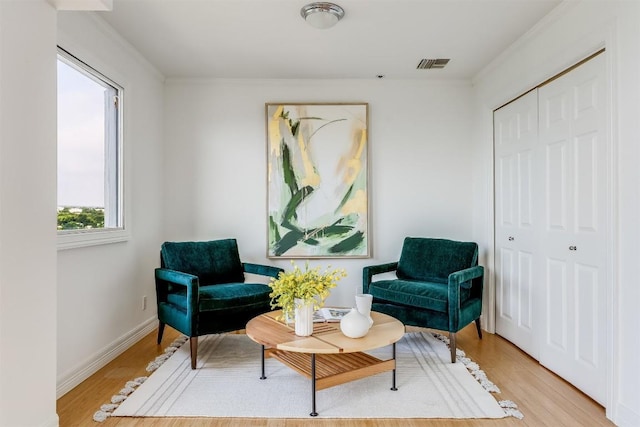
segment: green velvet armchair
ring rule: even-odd
[[[373,295],[372,309],[395,317],[408,325],[430,328],[449,332],[451,362],[456,363],[456,333],[471,322],[475,321],[479,338],[482,338],[480,319],[482,308],[482,301],[484,268],[477,265],[478,247],[476,243],[439,239],[406,237],[404,241],[399,261],[378,265],[363,267],[363,292]],[[373,281],[374,275],[396,271],[396,278],[389,278]]]
[[[191,354],[191,368],[196,369],[198,336],[243,329],[251,318],[270,310],[270,286],[259,283],[245,283],[244,273],[248,273],[272,277],[277,277],[283,269],[259,264],[241,263],[236,239],[193,242],[164,242],[161,248],[161,268],[155,268],[155,276],[159,325],[157,343],[161,343],[165,325],[170,326],[189,337]]]

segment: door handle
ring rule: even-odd
[[[569,250],[572,251],[576,251],[577,249],[577,247],[575,246],[569,246]]]

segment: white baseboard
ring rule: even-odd
[[[640,413],[626,406],[622,404],[618,404],[616,410],[615,419],[611,420],[617,425],[621,427],[635,427],[640,426]]]
[[[56,398],[58,399],[92,375],[147,335],[157,328],[157,319],[151,318],[133,330],[111,343],[74,369],[57,379]]]
[[[42,427],[59,427],[59,418],[56,413],[51,418],[39,426]]]

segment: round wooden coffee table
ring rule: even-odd
[[[396,390],[396,343],[405,334],[405,326],[398,320],[388,315],[376,312],[370,312],[374,323],[366,336],[355,339],[346,337],[340,330],[339,323],[314,323],[313,335],[305,337],[295,335],[293,324],[289,325],[280,320],[281,311],[274,311],[255,317],[246,324],[246,335],[262,346],[262,372],[261,379],[265,379],[265,358],[272,357],[311,380],[312,390],[312,409],[311,416],[317,416],[316,405],[316,391],[387,371],[392,371],[392,390]],[[392,344],[392,354],[390,359],[382,360],[363,352],[382,347]]]

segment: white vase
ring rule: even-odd
[[[340,322],[340,329],[344,335],[350,338],[359,338],[364,336],[368,333],[370,326],[369,319],[360,313],[356,308],[352,308],[350,312],[343,317]]]
[[[313,301],[307,302],[301,299],[294,299],[295,307],[294,317],[295,327],[295,334],[299,336],[310,336],[313,332],[313,314],[314,310]]]
[[[372,301],[373,296],[370,294],[357,294],[355,297],[357,310],[363,315],[368,318],[370,327],[373,325],[373,320],[370,315],[371,311]]]

